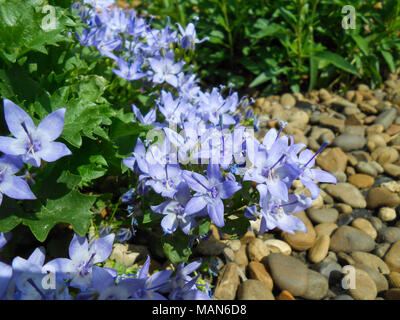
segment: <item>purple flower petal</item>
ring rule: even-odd
[[[33,121],[29,115],[21,108],[8,99],[4,99],[4,109],[5,119],[9,130],[14,136],[18,138],[25,137],[26,133],[22,125],[24,122],[26,127],[29,132],[33,132],[36,128]]]
[[[65,144],[58,142],[51,142],[49,143],[44,145],[37,154],[39,157],[48,162],[53,162],[61,158],[62,157],[73,154],[72,153],[68,148],[67,148]]]
[[[328,172],[322,170],[316,169],[311,169],[311,172],[314,179],[315,180],[319,182],[328,183],[332,183],[336,184],[337,182],[337,178]]]
[[[165,232],[169,234],[174,233],[176,230],[178,226],[178,224],[177,217],[175,213],[169,213],[162,219],[161,224],[162,227],[164,231]]]
[[[65,108],[61,108],[51,113],[43,119],[39,125],[38,126],[37,131],[38,135],[46,137],[46,140],[50,141],[54,141],[56,139],[61,135],[64,125],[64,121],[66,109]]]
[[[224,207],[223,203],[221,199],[217,199],[214,204],[209,203],[207,206],[208,213],[211,219],[217,227],[223,227],[224,225]]]
[[[203,209],[207,204],[207,202],[204,198],[203,196],[195,196],[189,200],[185,207],[185,210],[184,210],[186,214],[191,215],[196,213]]]
[[[28,183],[23,179],[19,177],[15,176],[7,175],[9,176],[4,176],[4,180],[0,183],[0,191],[9,197],[14,199],[18,199],[31,200],[36,199],[35,195],[32,192],[29,187]]]
[[[111,254],[115,235],[116,234],[112,233],[104,237],[95,240],[89,244],[89,249],[90,253],[95,254],[94,259],[93,257],[92,263],[94,264],[105,261],[110,255]]]

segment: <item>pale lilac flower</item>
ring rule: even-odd
[[[177,75],[181,70],[185,62],[181,61],[175,64],[174,57],[174,53],[170,50],[164,57],[160,56],[155,58],[148,58],[151,67],[154,72],[153,79],[154,83],[161,83],[166,82],[174,87],[178,87],[178,80]]]
[[[224,226],[224,205],[221,199],[228,199],[236,192],[241,189],[241,185],[238,183],[231,180],[223,180],[222,177],[220,167],[219,165],[210,163],[207,168],[207,177],[197,173],[188,171],[184,171],[184,177],[190,188],[197,192],[194,197],[190,199],[185,208],[186,214],[194,214],[206,207],[209,216],[216,226],[220,227]]]
[[[97,263],[105,261],[111,253],[115,234],[110,234],[102,238],[94,240],[88,243],[86,237],[82,237],[75,234],[69,246],[69,253],[70,259],[64,258],[58,258],[51,261],[46,265],[54,267],[56,271],[65,275],[66,275],[67,279],[71,279],[70,286],[84,290],[90,286],[91,280],[92,267]]]
[[[128,63],[124,58],[120,57],[118,60],[118,64],[119,70],[117,69],[111,69],[116,75],[128,81],[134,81],[142,78],[146,76],[146,74],[141,72],[142,61],[139,59],[135,61],[132,63]]]
[[[137,279],[127,279],[123,280],[129,288],[130,296],[135,300],[166,300],[166,298],[156,291],[165,286],[169,278],[173,271],[171,270],[160,271],[148,277],[149,270],[150,264],[150,257],[148,257],[146,261],[143,265],[139,272]]]
[[[197,37],[195,26],[193,23],[189,23],[186,27],[185,30],[178,22],[177,24],[182,37],[181,38],[181,45],[184,50],[189,49],[193,50],[195,49],[195,45],[203,42],[209,40],[209,38],[207,37],[200,40]]]
[[[22,156],[23,162],[39,167],[42,159],[48,162],[52,162],[72,153],[63,143],[53,141],[61,135],[64,124],[65,108],[59,109],[46,116],[36,128],[30,116],[21,108],[9,100],[4,99],[4,112],[7,125],[10,131],[16,138],[6,137],[0,137],[0,151],[10,155]]]
[[[296,230],[306,232],[308,232],[304,224],[300,219],[288,213],[303,210],[311,205],[311,199],[294,195],[290,195],[287,201],[283,201],[279,198],[273,196],[269,191],[266,185],[260,184],[256,187],[260,194],[260,203],[261,211],[260,209],[261,223],[259,233],[263,233],[269,230],[271,230],[277,227],[282,230],[292,234],[294,234]]]
[[[161,225],[165,233],[170,234],[174,233],[179,226],[184,233],[187,234],[195,227],[196,223],[194,217],[186,214],[185,210],[185,206],[190,198],[190,191],[186,184],[181,184],[178,189],[174,196],[174,200],[168,200],[156,206],[151,206],[151,209],[156,213],[163,214],[165,217],[161,220]]]

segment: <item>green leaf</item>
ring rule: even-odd
[[[242,237],[247,231],[250,225],[249,221],[246,217],[242,216],[243,217],[229,218],[229,217],[226,219],[224,227],[221,228],[221,231],[228,234],[232,236],[233,239],[238,239]]]
[[[46,239],[49,232],[55,225],[62,222],[71,224],[75,232],[82,236],[86,234],[89,228],[92,215],[90,209],[94,203],[96,197],[92,196],[84,195],[77,191],[74,190],[64,196],[55,200],[48,200],[46,205],[41,207],[40,211],[37,212],[30,215],[24,213],[24,218],[22,219],[22,223],[30,228],[35,237],[42,242]]]
[[[250,83],[249,87],[252,88],[264,83],[271,79],[270,74],[269,76],[266,72],[262,72]]]
[[[309,91],[312,91],[316,83],[318,76],[318,71],[319,59],[312,56],[310,59],[310,76]]]
[[[389,68],[392,73],[395,73],[396,69],[396,67],[393,56],[392,55],[389,51],[381,50],[383,51],[380,51],[387,64]]]
[[[338,54],[328,51],[322,51],[324,52],[319,52],[315,54],[315,57],[320,58],[318,59],[324,60],[332,64],[336,67],[347,72],[357,76],[357,77],[361,77],[361,75],[358,70],[354,67]]]
[[[182,262],[186,262],[187,264],[189,258],[191,254],[191,250],[188,246],[188,237],[183,234],[177,233],[173,235],[167,235],[161,238],[162,245],[164,253],[168,258],[174,265],[178,264]]]
[[[366,56],[370,54],[369,48],[368,46],[368,42],[363,38],[359,35],[356,35],[352,34],[351,36],[356,43],[358,47],[365,56],[366,54]]]

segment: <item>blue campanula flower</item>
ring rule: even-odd
[[[146,74],[141,72],[142,61],[139,59],[135,61],[132,63],[128,63],[124,58],[120,57],[118,60],[118,64],[119,70],[117,69],[111,69],[116,75],[128,81],[134,81],[142,78],[146,76]]]
[[[171,86],[176,87],[178,86],[178,80],[177,75],[181,70],[185,62],[181,61],[175,64],[174,58],[174,54],[172,51],[168,51],[164,57],[161,56],[148,59],[151,67],[154,72],[153,77],[153,81],[156,83],[161,83],[166,82],[170,84]]]
[[[48,162],[53,162],[64,156],[71,155],[71,151],[62,143],[53,141],[61,135],[64,124],[65,108],[59,109],[46,116],[36,128],[30,116],[21,108],[9,100],[4,99],[4,110],[5,118],[8,128],[15,138],[7,137],[0,137],[0,151],[10,155],[22,156],[23,162],[39,167],[42,159]]]
[[[174,233],[179,225],[185,234],[189,233],[191,229],[193,229],[196,223],[194,217],[193,217],[185,212],[185,207],[190,198],[190,191],[187,185],[183,183],[179,187],[177,191],[174,196],[175,200],[168,200],[159,205],[155,206],[151,206],[151,208],[154,212],[165,215],[161,222],[161,225],[165,233],[170,234]]]
[[[89,243],[85,237],[81,237],[75,234],[69,246],[69,253],[70,259],[64,258],[58,258],[51,261],[46,265],[54,267],[57,272],[64,275],[67,279],[71,279],[70,286],[85,290],[91,285],[91,279],[92,267],[97,263],[102,262],[108,258],[111,253],[113,243],[115,236],[114,234],[110,234],[102,238],[94,240]]]
[[[149,277],[148,276],[150,264],[150,257],[148,257],[146,261],[140,270],[138,275],[136,279],[127,279],[123,280],[129,288],[129,293],[131,297],[135,300],[166,300],[166,298],[156,291],[165,286],[168,281],[171,274],[172,274],[172,270],[166,270],[155,273]]]
[[[209,38],[207,37],[200,40],[197,37],[196,29],[194,23],[190,23],[186,26],[185,30],[180,24],[177,23],[179,30],[181,34],[181,44],[182,48],[186,50],[187,49],[193,50],[195,49],[195,45],[203,42],[209,40]]]
[[[216,226],[220,227],[224,226],[224,206],[222,199],[230,198],[234,193],[241,189],[241,185],[239,183],[229,180],[223,180],[222,177],[220,167],[219,165],[210,163],[207,168],[207,177],[197,173],[188,171],[184,171],[183,175],[190,188],[197,192],[191,199],[190,199],[185,208],[186,213],[190,215],[198,212],[205,208],[206,208],[209,216]]]

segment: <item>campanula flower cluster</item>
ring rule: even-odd
[[[110,234],[102,238],[94,239],[89,242],[86,238],[75,234],[69,246],[69,258],[59,258],[46,262],[46,255],[43,247],[39,247],[26,259],[15,257],[10,266],[0,261],[0,300],[89,300],[193,300],[210,300],[208,294],[200,290],[196,283],[198,277],[190,276],[201,266],[201,261],[196,261],[187,265],[181,264],[173,274],[172,270],[159,271],[149,276],[150,258],[148,257],[137,273],[124,276],[118,276],[118,272],[112,268],[103,267],[99,265],[106,260],[111,253],[115,234]],[[0,246],[4,245],[6,241],[4,235],[0,232]]]
[[[240,97],[231,88],[215,87],[208,92],[202,90],[190,66],[175,53],[195,50],[195,45],[206,39],[198,40],[193,22],[184,28],[178,24],[178,31],[174,31],[169,24],[162,30],[152,28],[151,23],[140,17],[133,10],[127,11],[117,7],[106,5],[100,10],[75,5],[88,26],[78,38],[82,45],[94,46],[104,55],[115,61],[114,73],[125,80],[151,82],[160,94],[153,108],[144,114],[135,104],[131,106],[137,122],[154,127],[145,140],[138,139],[131,157],[127,158],[122,162],[139,176],[139,183],[146,193],[150,189],[164,197],[166,201],[150,206],[154,212],[163,216],[161,226],[167,235],[179,230],[188,235],[196,225],[198,217],[208,216],[217,227],[225,226],[225,216],[232,213],[231,204],[234,197],[242,197],[241,193],[257,192],[259,201],[255,203],[247,203],[241,214],[251,219],[260,219],[260,234],[276,227],[293,234],[297,230],[306,231],[303,222],[291,213],[307,209],[320,192],[316,182],[336,183],[335,177],[327,172],[313,168],[316,156],[326,146],[327,142],[315,155],[301,143],[294,143],[293,138],[282,134],[285,123],[281,122],[279,131],[271,128],[261,142],[253,135],[258,129],[258,121],[249,109],[250,99]],[[292,183],[299,178],[311,195],[289,193]],[[256,186],[251,190],[242,188],[245,181],[251,181]],[[251,119],[253,126],[247,126]]]

